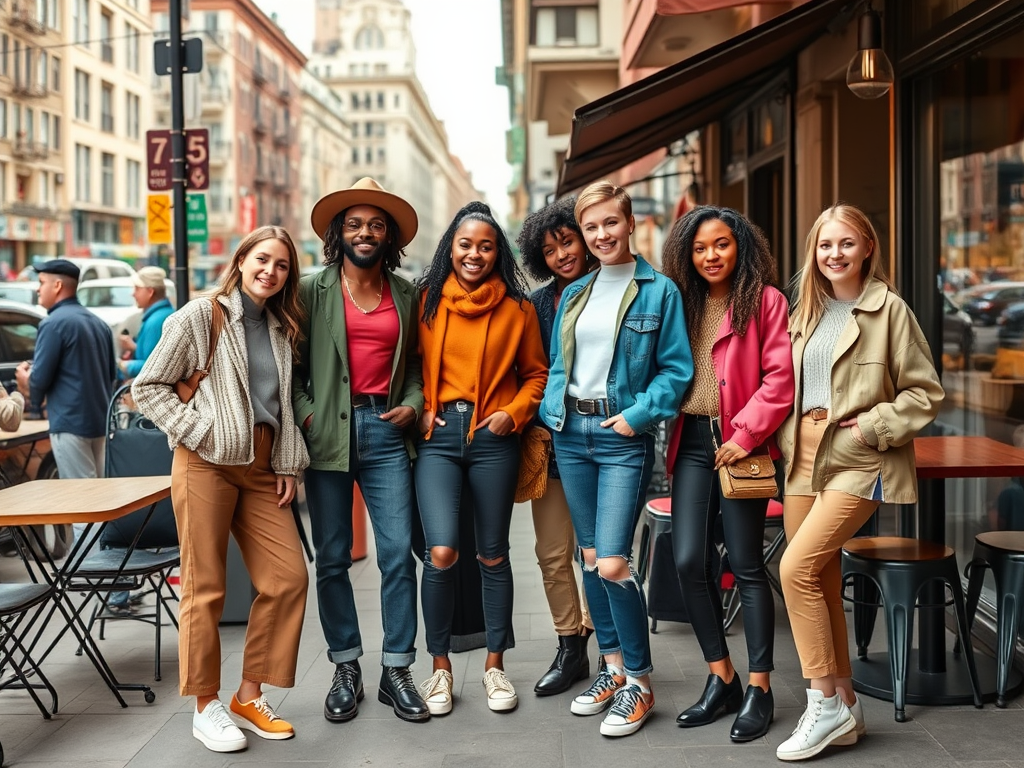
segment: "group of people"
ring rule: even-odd
[[[350,574],[355,483],[364,497],[376,542],[383,638],[378,699],[406,721],[422,721],[452,712],[456,690],[451,661],[459,556],[476,555],[487,649],[482,680],[487,706],[497,713],[517,708],[518,694],[505,672],[505,652],[515,646],[509,536],[524,432],[541,425],[554,443],[546,490],[533,504],[537,555],[558,643],[557,657],[533,690],[555,696],[588,679],[569,707],[576,716],[602,715],[600,733],[622,737],[640,730],[655,705],[644,593],[633,566],[632,544],[654,465],[656,433],[664,421],[676,419],[669,443],[674,555],[688,615],[710,671],[701,698],[677,717],[679,727],[699,727],[732,712],[731,740],[744,743],[765,736],[773,719],[774,609],[762,552],[767,498],[726,498],[718,471],[754,455],[784,456],[786,550],[780,571],[797,651],[809,685],[807,711],[777,754],[781,760],[804,760],[831,744],[850,745],[865,733],[863,715],[853,691],[840,586],[840,548],[883,502],[909,502],[915,493],[912,437],[933,419],[943,395],[925,339],[913,315],[885,276],[877,235],[862,211],[840,203],[824,211],[808,235],[802,280],[792,308],[777,287],[776,261],[759,229],[734,210],[701,205],[676,222],[665,246],[662,273],[629,248],[635,223],[626,191],[601,181],[528,217],[518,240],[526,273],[545,284],[531,294],[508,238],[484,203],[470,203],[455,215],[417,287],[395,272],[417,228],[417,214],[404,199],[367,178],[321,199],[312,210],[312,227],[323,240],[323,271],[300,279],[297,252],[286,230],[263,226],[241,242],[218,289],[172,314],[132,388],[137,407],[166,432],[174,451],[172,495],[181,544],[180,690],[197,699],[192,734],[213,751],[234,751],[247,745],[242,729],[270,739],[291,738],[295,730],[268,704],[262,685],[293,686],[308,577],[290,505],[303,472],[312,528],[320,619],[334,672],[323,707],[327,720],[354,719],[364,695],[361,636]],[[217,623],[224,603],[227,533],[234,533],[256,589],[243,654],[242,681],[227,708],[219,699],[221,658]],[[718,517],[742,602],[749,666],[746,687],[729,657],[716,578],[715,527]],[[418,592],[432,673],[413,682]],[[189,403],[179,399],[173,386],[205,366],[216,344],[207,373]],[[460,515],[473,515],[475,552],[460,552]],[[594,674],[586,647],[592,633],[601,659]]]

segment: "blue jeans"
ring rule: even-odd
[[[631,578],[620,582],[603,579],[595,569],[583,566],[583,583],[601,654],[622,653],[626,673],[637,678],[652,671],[645,596],[632,566],[632,545],[635,529],[644,505],[654,462],[654,437],[648,433],[627,438],[599,425],[605,417],[597,415],[580,415],[569,408],[563,429],[553,433],[554,448],[579,547],[596,550],[597,558],[622,557],[628,562]]]
[[[464,412],[446,411],[438,414],[447,424],[435,426],[430,440],[421,440],[417,447],[418,458],[415,464],[416,491],[426,546],[421,593],[428,654],[445,657],[450,652],[456,588],[454,566],[439,569],[431,562],[431,547],[444,547],[459,550],[458,517],[463,489],[472,495],[477,555],[480,573],[487,647],[489,652],[500,653],[515,646],[512,629],[513,579],[509,555],[509,535],[520,456],[519,434],[497,436],[485,427],[476,431],[471,442],[467,442],[468,430],[473,411],[471,404]],[[502,560],[492,566],[480,560]]]
[[[405,446],[403,430],[379,417],[386,409],[382,406],[354,407],[350,440],[350,468],[348,472],[307,469],[305,475],[305,485],[316,552],[317,589],[320,619],[328,646],[328,658],[335,663],[354,661],[363,654],[357,613],[349,571],[351,566],[353,486],[358,482],[366,504],[376,543],[377,564],[381,574],[381,606],[383,630],[382,666],[407,667],[414,663],[417,626],[416,593],[416,566],[411,547],[414,500],[410,457]]]

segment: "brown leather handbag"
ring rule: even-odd
[[[775,477],[775,466],[769,454],[766,452],[762,454],[749,455],[733,463],[719,468],[719,477],[722,494],[725,498],[747,499],[772,498],[778,495],[778,488]],[[717,452],[719,445],[715,434],[717,427],[717,423],[712,429],[713,444]]]
[[[177,381],[174,385],[174,391],[183,403],[188,404],[194,396],[202,380],[208,376],[211,368],[218,340],[224,324],[224,311],[215,297],[211,297],[212,309],[212,319],[210,333],[208,358],[203,368],[196,368],[188,378]]]

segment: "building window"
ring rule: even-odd
[[[60,31],[61,27],[59,0],[49,0],[48,4],[47,23],[49,27],[57,31]]]
[[[40,51],[37,62],[36,73],[36,81],[38,86],[45,92],[48,86],[49,72],[49,54],[45,51]]]
[[[90,118],[89,101],[90,76],[81,70],[75,69],[75,115],[76,119],[88,122]]]
[[[114,46],[112,41],[113,33],[113,18],[111,14],[103,11],[101,14],[100,36],[101,58],[103,62],[112,64],[114,60]]]
[[[51,62],[51,71],[50,86],[53,91],[59,93],[61,89],[61,62],[60,58],[51,54],[50,58]]]
[[[364,135],[369,138],[373,133],[373,129],[374,123],[371,121],[369,121],[364,124]]]
[[[387,63],[375,63],[374,66],[374,75],[387,75]]]
[[[101,170],[102,184],[102,205],[110,207],[114,207],[114,169],[115,159],[113,154],[109,153],[102,153],[101,162],[102,166]]]
[[[52,143],[51,148],[54,150],[60,150],[61,146],[61,117],[57,115],[54,115],[51,135],[52,139]]]
[[[376,93],[376,102],[378,110],[383,110],[385,107],[385,95],[383,91]]]
[[[590,6],[574,6],[543,8],[536,9],[534,13],[533,44],[539,47],[570,46],[598,46],[598,9],[595,4]]]
[[[385,39],[381,30],[376,25],[366,25],[357,32],[355,39],[355,50],[373,50],[385,48]]]
[[[352,153],[352,165],[359,165],[360,157],[358,148],[353,147],[351,151]]]
[[[114,133],[114,128],[113,104],[114,96],[113,85],[106,83],[102,83],[101,88],[101,130],[108,133]]]
[[[373,151],[372,147],[366,147],[365,152],[365,160],[366,164],[372,164],[373,160]]]
[[[386,160],[386,151],[384,147],[379,147],[377,150],[377,160],[378,164],[384,164]]]
[[[2,34],[0,37],[0,75],[7,77],[9,76],[9,62],[8,64],[10,45],[10,38],[8,34]]]
[[[351,107],[353,111],[358,111],[360,107],[360,103],[359,98],[357,94],[353,92],[351,95]]]
[[[136,139],[140,139],[140,98],[137,94],[126,93],[126,134],[129,138]]]
[[[400,107],[400,94],[396,92],[394,95],[393,104],[394,102],[394,108],[397,109]]]
[[[138,29],[127,23],[125,25],[125,54],[126,66],[129,71],[136,73],[140,73],[139,44],[140,38]]]
[[[89,41],[89,0],[70,0],[73,4],[73,12],[72,21],[74,42],[87,46]]]
[[[126,207],[136,209],[141,208],[141,162],[129,159],[126,162]]]
[[[33,109],[26,107],[24,113],[25,122],[24,123],[24,131],[26,140],[33,143],[35,139],[35,114]]]
[[[76,143],[75,148],[76,188],[76,199],[81,202],[90,202],[91,158],[91,148]]]
[[[4,139],[8,138],[7,123],[7,100],[0,98],[0,139]]]
[[[353,122],[351,128],[352,126],[352,138],[358,138],[359,134],[359,128],[360,124],[357,122]]]
[[[40,114],[39,131],[38,140],[40,145],[48,148],[50,144],[50,121],[51,115],[45,111],[41,111]]]

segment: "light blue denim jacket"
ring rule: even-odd
[[[641,256],[637,256],[634,277],[627,289],[618,313],[615,338],[608,341],[615,346],[607,384],[609,413],[622,413],[630,427],[637,433],[654,432],[661,422],[675,415],[693,377],[693,363],[680,292],[672,281],[656,271]],[[565,289],[554,324],[550,353],[551,367],[539,416],[552,429],[560,432],[565,422],[568,379],[575,359],[575,325],[591,293],[595,272],[581,278]]]

